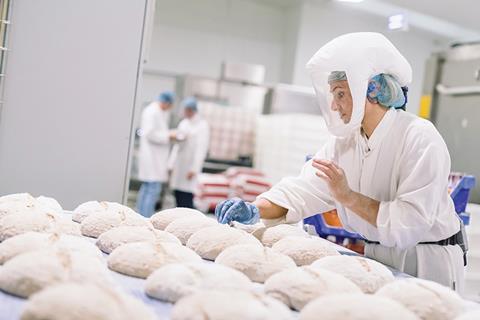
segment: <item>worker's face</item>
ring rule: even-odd
[[[338,81],[330,83],[330,91],[333,97],[331,105],[331,110],[338,112],[340,117],[345,124],[349,123],[352,115],[353,103],[348,81],[344,80],[345,81]]]
[[[172,104],[170,103],[164,102],[160,102],[160,108],[165,111],[170,109],[172,106]]]
[[[196,112],[189,108],[185,108],[184,112],[185,118],[191,119],[192,118],[193,118],[196,113]]]

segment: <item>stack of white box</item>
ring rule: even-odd
[[[259,116],[257,120],[255,153],[254,154],[254,167],[263,172],[270,181],[275,183],[285,176],[294,176],[298,175],[305,161],[307,155],[314,155],[326,142],[331,136],[328,131],[325,122],[321,116],[302,114],[276,114],[272,115],[265,115]]]
[[[213,103],[206,102],[202,102],[200,106],[200,111],[202,115],[210,125],[210,138],[209,157],[213,159],[228,160],[237,160],[241,156],[253,156],[255,132],[255,120],[259,110],[252,110],[247,107],[242,107],[224,106]]]

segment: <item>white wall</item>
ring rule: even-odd
[[[328,2],[323,4],[313,3],[305,3],[302,8],[294,66],[293,83],[299,85],[311,85],[310,79],[305,69],[305,64],[320,47],[330,40],[344,33],[364,31],[372,31],[384,33],[403,54],[411,64],[414,71],[412,83],[409,87],[409,101],[407,109],[417,114],[423,81],[425,62],[432,52],[437,51],[445,46],[445,40],[419,30],[413,29],[407,32],[390,32],[387,28],[386,18],[353,9],[340,3]]]
[[[215,77],[220,75],[221,65],[224,60],[266,65],[266,80],[270,82],[279,82],[282,73],[284,37],[284,16],[285,10],[279,7],[260,4],[253,1],[225,0],[157,0],[155,19],[147,67],[159,70]]]
[[[296,65],[296,57],[301,23],[302,11],[303,6],[298,5],[292,6],[285,9],[285,20],[284,29],[285,27],[284,39],[283,56],[282,73],[281,82],[290,84],[294,82],[294,77]]]

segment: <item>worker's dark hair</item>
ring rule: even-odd
[[[406,111],[406,107],[408,100],[408,86],[403,86],[405,87],[401,87],[403,93],[405,98],[405,103],[400,107],[396,109],[400,109]]]

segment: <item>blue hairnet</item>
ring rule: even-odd
[[[368,98],[373,100],[386,107],[401,108],[405,107],[406,101],[406,95],[403,88],[400,85],[397,80],[390,75],[386,74],[379,74],[370,79],[368,84],[367,95]]]
[[[188,97],[183,100],[182,104],[184,108],[189,109],[196,112],[197,110],[198,112],[197,101],[195,98],[191,97]]]
[[[174,101],[174,93],[169,91],[164,91],[166,92],[163,92],[159,95],[157,100],[160,102],[167,103],[168,103],[172,104]]]

